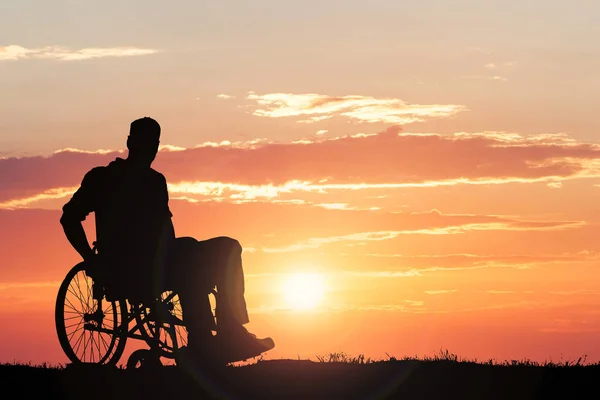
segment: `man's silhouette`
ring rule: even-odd
[[[150,167],[157,153],[160,139],[160,125],[152,118],[145,117],[132,122],[127,142],[128,154],[127,159],[117,158],[106,166],[93,168],[84,177],[80,187],[64,207],[60,222],[70,243],[86,262],[98,266],[98,276],[104,276],[108,286],[130,298],[144,299],[168,289],[174,289],[179,296],[188,333],[188,351],[197,357],[206,358],[210,349],[219,353],[219,359],[231,361],[252,357],[272,348],[274,344],[270,338],[258,339],[242,326],[249,322],[244,296],[244,280],[241,255],[242,248],[238,241],[227,237],[221,237],[200,241],[190,237],[176,238],[168,204],[169,199],[165,177]],[[81,223],[91,211],[95,213],[97,256],[91,248]],[[214,325],[207,293],[215,286],[219,295],[216,309],[217,335],[213,336],[211,329]]]

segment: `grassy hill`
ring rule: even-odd
[[[244,366],[232,366],[208,372],[192,368],[170,366],[153,369],[129,370],[111,367],[85,366],[50,367],[13,364],[0,365],[0,382],[5,395],[9,389],[15,394],[8,398],[115,399],[306,399],[380,399],[384,398],[419,399],[497,399],[596,398],[599,394],[600,365],[585,365],[581,362],[545,363],[541,364],[525,361],[495,362],[491,360],[485,363],[461,360],[455,356],[447,353],[433,358],[374,361],[334,354],[314,360],[270,360]]]

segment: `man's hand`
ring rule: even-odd
[[[83,254],[81,254],[84,261],[86,262],[93,263],[96,257],[96,255],[92,249],[90,248],[89,247],[89,251],[84,251]]]
[[[89,276],[96,280],[101,278],[100,274],[102,274],[102,267],[98,255],[94,254],[84,259],[86,272],[88,276]]]

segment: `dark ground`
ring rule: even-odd
[[[443,360],[435,361],[406,360],[402,361],[384,361],[365,364],[337,362],[317,362],[297,360],[271,360],[240,367],[228,367],[211,374],[205,374],[181,367],[161,367],[155,370],[129,370],[98,366],[51,368],[17,365],[0,365],[0,397],[4,399],[26,398],[43,399],[51,398],[72,399],[207,399],[212,398],[235,399],[376,399],[386,398],[417,399],[541,399],[550,398],[573,399],[579,398],[600,399],[600,366],[485,365],[474,363]]]

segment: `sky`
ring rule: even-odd
[[[161,148],[153,167],[166,176],[176,234],[204,239],[225,234],[242,243],[250,332],[273,338],[277,346],[265,358],[309,358],[338,351],[377,358],[432,355],[443,348],[467,358],[552,360],[585,358],[600,362],[598,343],[600,332],[600,140],[597,107],[600,100],[600,5],[597,1],[425,0],[418,2],[395,0],[257,1],[93,2],[26,0],[0,3],[0,325],[0,362],[66,363],[56,336],[53,319],[57,287],[80,256],[69,246],[59,223],[62,208],[89,169],[127,155],[125,147],[130,121],[147,115],[162,125]],[[83,223],[93,239],[93,217]],[[295,289],[307,296],[289,296]]]

